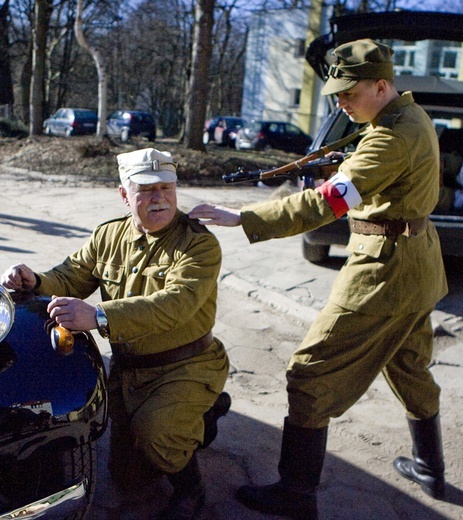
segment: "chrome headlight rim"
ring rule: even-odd
[[[14,322],[15,312],[15,305],[11,296],[7,289],[0,285],[0,343],[6,338],[10,331]]]

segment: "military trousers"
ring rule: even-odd
[[[198,356],[176,363],[161,367],[121,370],[116,363],[111,363],[109,379],[109,414],[111,421],[111,439],[110,456],[114,465],[114,457],[118,457],[122,467],[134,462],[140,453],[158,472],[169,473],[176,473],[184,468],[197,448],[202,443],[204,434],[204,413],[210,409],[223,389],[228,375],[229,361],[223,345],[216,337],[211,346]]]
[[[439,410],[440,387],[436,384],[429,369],[433,346],[433,332],[430,317],[432,309],[389,316],[367,315],[345,309],[329,302],[313,323],[301,345],[293,354],[287,369],[287,384],[289,407],[289,419],[292,424],[308,428],[321,428],[327,426],[331,418],[340,416],[360,399],[381,371],[388,384],[411,418],[422,419],[433,417]]]

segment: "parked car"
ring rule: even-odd
[[[443,183],[439,203],[431,216],[439,235],[443,254],[463,257],[463,186],[458,183],[457,176],[463,164],[463,81],[454,79],[443,79],[436,76],[415,76],[407,74],[396,76],[395,83],[399,92],[412,91],[415,101],[425,109],[433,121],[439,137]],[[342,43],[361,38],[383,40],[390,45],[396,40],[402,42],[405,33],[407,37],[407,45],[410,49],[413,41],[431,40],[463,42],[463,14],[399,11],[397,12],[373,13],[337,17],[331,20],[331,33],[315,39],[307,49],[306,59],[323,80],[327,75],[330,51]],[[330,245],[347,245],[350,235],[347,218],[343,217],[330,224],[303,235],[302,249],[304,258],[316,264],[328,260]],[[344,113],[335,107],[335,100],[331,99],[332,111],[324,121],[309,150],[311,152],[354,132],[358,126],[350,121]],[[308,176],[302,180],[306,186],[314,185],[314,180]],[[355,141],[341,151],[352,151],[355,147]],[[419,58],[415,51],[415,62]]]
[[[96,442],[103,434],[107,425],[107,385],[105,368],[97,345],[89,332],[70,333],[49,319],[47,308],[50,298],[40,297],[30,292],[9,292],[0,285],[0,519],[14,518],[76,520],[83,518],[90,505],[95,490],[97,469],[97,451]]]
[[[312,142],[312,138],[295,125],[291,123],[278,121],[254,121],[239,130],[235,142],[235,146],[236,150],[247,149],[262,150],[277,149],[298,154],[305,155],[309,146]]]
[[[218,116],[205,122],[205,129],[203,131],[203,143],[206,145],[212,141],[220,145],[234,147],[237,132],[246,122],[246,120],[242,118],[231,116]]]
[[[93,134],[96,132],[98,120],[98,116],[96,112],[92,110],[83,108],[61,108],[54,114],[43,122],[43,132],[47,135],[63,136],[68,137],[72,136]]]
[[[132,137],[137,136],[147,137],[148,141],[154,142],[156,138],[156,124],[153,117],[149,112],[124,110],[115,110],[107,119],[107,132],[108,136],[117,138],[124,143],[129,141]]]

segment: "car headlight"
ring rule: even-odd
[[[8,291],[2,286],[0,286],[0,342],[3,341],[10,331],[14,321],[15,309],[14,303]]]

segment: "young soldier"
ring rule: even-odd
[[[200,218],[202,223],[230,226],[242,225],[251,243],[299,234],[329,223],[347,213],[352,234],[347,248],[350,255],[333,286],[329,301],[312,325],[301,345],[292,357],[287,370],[289,413],[285,420],[279,466],[280,482],[266,486],[244,486],[239,489],[237,498],[252,509],[297,519],[312,520],[317,518],[316,490],[323,466],[328,426],[331,417],[338,417],[360,399],[381,371],[405,409],[413,441],[413,460],[401,457],[394,461],[395,468],[403,476],[420,484],[424,491],[437,499],[444,495],[444,466],[439,419],[439,388],[428,369],[433,347],[433,334],[430,318],[434,305],[448,292],[437,232],[428,217],[438,201],[439,183],[439,147],[433,124],[422,108],[416,105],[410,92],[399,95],[393,83],[392,48],[368,39],[343,44],[334,51],[336,62],[330,67],[328,80],[322,91],[323,95],[338,94],[338,105],[353,122],[371,124],[355,151],[346,157],[337,174],[315,190],[309,189],[286,198],[236,210],[210,205],[201,205],[190,212],[190,218]]]

